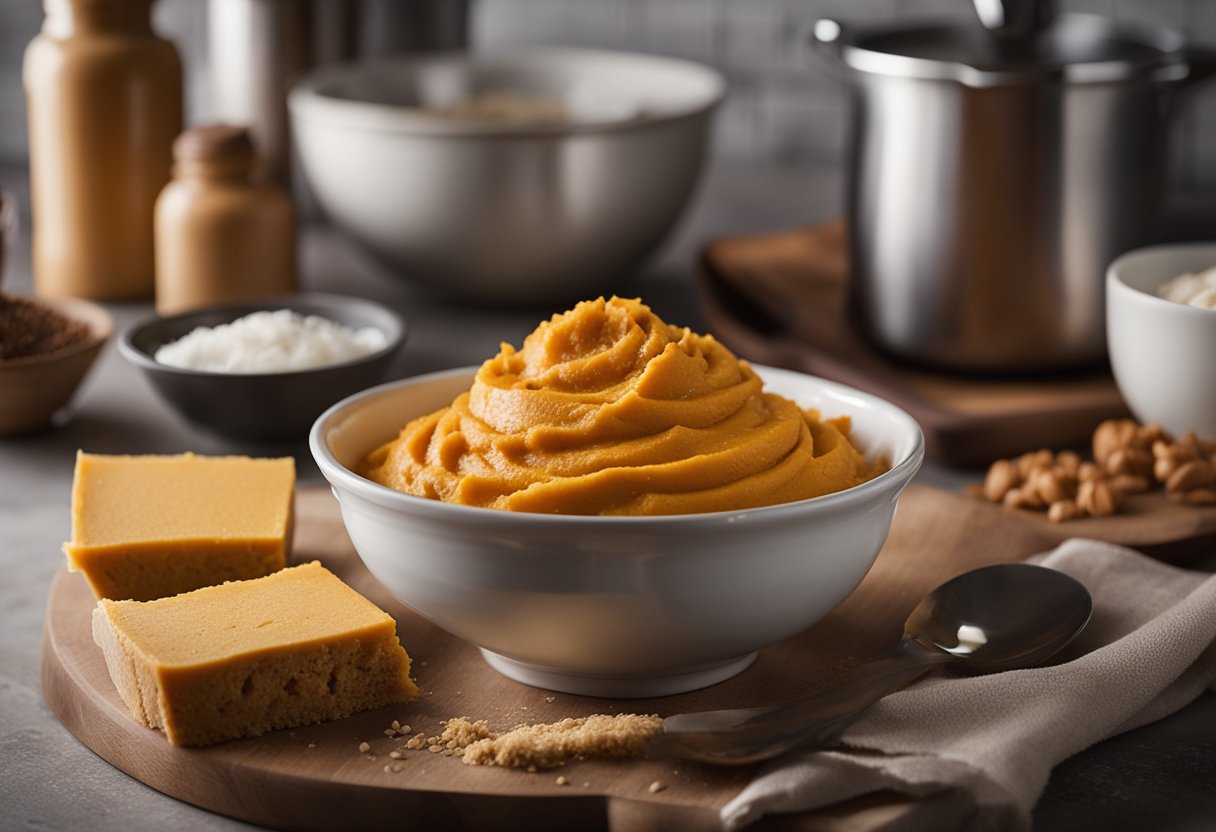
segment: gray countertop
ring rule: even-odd
[[[253,827],[194,808],[152,790],[98,759],[59,724],[41,699],[38,663],[44,607],[50,582],[62,559],[59,546],[69,535],[70,488],[76,448],[112,453],[232,452],[293,453],[305,482],[319,479],[304,447],[239,447],[196,432],[168,409],[110,343],[75,400],[73,419],[59,429],[0,441],[0,615],[0,829],[135,831],[171,829],[232,830]],[[1209,694],[1169,719],[1098,745],[1057,768],[1035,818],[1038,830],[1077,829],[1211,829],[1216,815],[1216,697]],[[715,167],[678,234],[644,272],[619,290],[640,295],[666,320],[704,330],[693,282],[694,255],[700,244],[718,235],[783,228],[827,219],[839,209],[837,172],[823,169],[734,166]],[[391,370],[394,377],[477,363],[506,340],[516,343],[552,310],[503,311],[450,305],[418,294],[323,225],[311,225],[303,231],[303,289],[370,296],[403,312],[410,327],[409,342]],[[3,289],[14,292],[31,291],[27,213],[7,259]],[[918,480],[954,490],[976,474],[926,466]],[[150,303],[108,304],[118,330],[151,313]],[[28,206],[24,170],[0,167],[0,186],[17,194],[24,210]]]

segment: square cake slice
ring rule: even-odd
[[[69,570],[83,572],[97,598],[151,600],[233,580],[260,578],[286,566],[291,541],[295,476],[294,460],[290,458],[209,457],[186,454],[171,456],[111,456],[79,452],[77,457],[72,500],[72,540],[64,545]]]
[[[100,600],[93,614],[93,638],[102,649],[111,678],[135,718],[144,725],[163,730],[170,743],[182,746],[199,746],[279,729],[346,717],[353,713],[413,699],[419,691],[409,677],[410,658],[397,639],[395,620],[341,581],[316,561],[253,580],[233,582],[147,602]]]

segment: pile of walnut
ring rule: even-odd
[[[1068,451],[1055,454],[1047,450],[1027,453],[1015,459],[995,461],[989,469],[981,489],[985,498],[1013,509],[1047,510],[1048,519],[1055,523],[1083,516],[1106,516],[1119,512],[1126,495],[1146,492],[1160,482],[1171,500],[1197,506],[1216,505],[1216,442],[1198,438],[1191,432],[1176,441],[1157,424],[1138,425],[1133,420],[1107,420],[1093,434],[1093,462],[1083,461],[1078,454]]]

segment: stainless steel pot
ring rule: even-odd
[[[1181,91],[1214,71],[1213,58],[1185,48],[1179,35],[1166,30],[1121,26],[1100,17],[1068,14],[1022,39],[1002,38],[967,25],[890,26],[845,33],[835,21],[818,21],[814,40],[846,74],[852,88],[851,153],[847,212],[851,229],[852,310],[860,327],[875,344],[895,355],[940,367],[976,371],[1024,371],[1085,365],[1104,355],[1103,273],[1113,257],[1155,235],[1165,178],[1169,119]]]

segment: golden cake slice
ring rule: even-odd
[[[173,745],[198,746],[241,737],[253,737],[271,730],[342,718],[356,712],[412,699],[419,693],[409,676],[410,658],[399,642],[394,619],[342,582],[316,561],[253,580],[234,582],[147,602],[100,600],[93,614],[93,638],[102,649],[111,678],[135,718],[149,727],[162,729]]]
[[[293,526],[294,460],[288,458],[260,459],[239,456],[209,457],[187,454],[172,456],[111,456],[78,452],[72,498],[72,540],[64,545],[69,570],[82,572],[98,598],[146,600],[169,596],[228,581],[262,577],[286,566]]]

